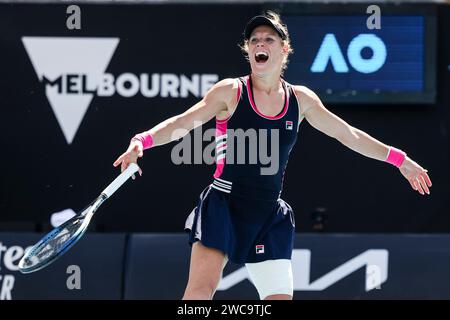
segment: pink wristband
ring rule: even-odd
[[[390,147],[389,153],[387,158],[385,161],[397,167],[400,167],[404,161],[406,157],[406,153],[399,149],[392,147]]]
[[[136,140],[141,142],[143,146],[144,150],[147,149],[151,148],[153,145],[153,139],[152,135],[148,132],[144,132],[144,133],[137,134],[130,140]]]

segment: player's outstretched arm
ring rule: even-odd
[[[296,86],[295,89],[301,108],[301,114],[313,127],[329,136],[334,138],[349,148],[365,156],[382,161],[391,163],[397,166],[402,174],[409,182],[412,188],[421,194],[430,193],[429,189],[432,184],[430,179],[427,173],[428,171],[415,162],[400,150],[387,145],[381,142],[362,131],[350,125],[340,118],[326,109],[317,95],[309,89],[303,86]]]
[[[233,92],[237,90],[238,83],[233,79],[224,79],[213,86],[207,93],[204,98],[183,113],[172,117],[164,121],[147,131],[141,133],[132,138],[126,151],[117,158],[113,164],[116,167],[121,165],[121,171],[123,171],[128,167],[130,163],[137,163],[138,158],[142,157],[144,149],[165,144],[183,137],[191,130],[207,122],[222,112],[226,112],[232,103]],[[141,170],[138,174],[142,174]]]

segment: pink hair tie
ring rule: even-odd
[[[153,139],[152,135],[148,132],[144,132],[144,133],[137,134],[130,140],[133,141],[139,141],[142,143],[144,150],[147,149],[151,148],[153,145]]]
[[[403,163],[406,157],[406,153],[399,149],[392,147],[390,147],[389,153],[385,162],[387,162],[399,168]]]

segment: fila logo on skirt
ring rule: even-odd
[[[256,245],[256,254],[263,254],[264,252],[264,245]]]

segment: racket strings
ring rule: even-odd
[[[84,217],[76,217],[66,222],[53,232],[48,235],[41,243],[41,245],[35,247],[33,251],[28,254],[24,261],[24,268],[30,268],[35,267],[42,264],[45,264],[47,260],[52,259],[62,251],[66,249],[67,246],[73,239],[83,226]]]

